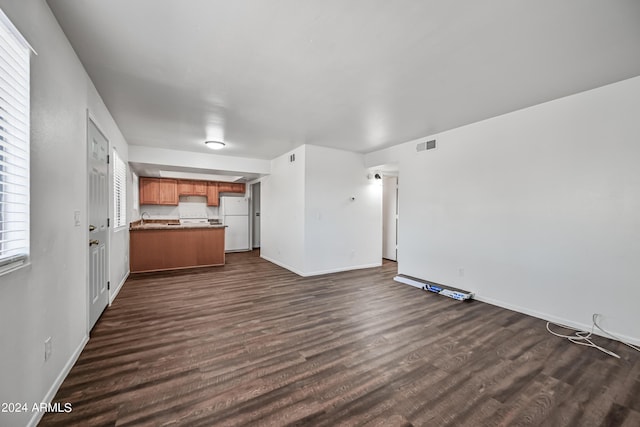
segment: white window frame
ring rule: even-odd
[[[126,211],[126,202],[127,196],[126,187],[127,167],[114,148],[113,153],[113,192],[114,198],[113,209],[114,225],[113,223],[114,230],[120,229],[127,226]]]
[[[0,274],[4,274],[26,265],[29,261],[30,247],[30,76],[30,54],[33,50],[17,29],[0,8]]]

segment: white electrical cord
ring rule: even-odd
[[[628,346],[637,351],[640,351],[640,348],[625,342],[616,336],[608,332],[598,325],[597,320],[599,314],[595,313],[592,317],[593,324],[590,332],[578,330],[564,325],[547,322],[546,327],[549,333],[559,337],[567,339],[575,344],[582,345],[595,348],[613,357],[620,358],[619,355],[596,344],[591,341],[594,329],[597,328],[604,333],[614,339]],[[576,331],[573,335],[565,335],[552,331],[550,327],[551,324],[566,329]]]
[[[603,328],[598,325],[596,318],[601,315],[597,314],[593,314],[592,318],[594,326],[598,328],[601,331],[606,334],[610,337],[622,343],[635,350],[640,352],[640,348],[634,345],[624,342],[623,340],[616,336],[603,329]]]

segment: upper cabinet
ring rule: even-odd
[[[220,193],[226,192],[229,193],[245,193],[245,183],[218,182],[218,189]]]
[[[179,196],[206,196],[208,206],[219,206],[219,193],[245,193],[245,183],[218,182],[208,181],[184,180],[144,177],[140,177],[139,184],[141,205],[178,205]]]
[[[140,193],[140,204],[143,205],[147,204],[164,205],[177,205],[178,201],[177,180],[173,179],[166,179],[154,178],[140,177],[139,183]]]
[[[216,182],[209,182],[207,188],[207,205],[210,206],[219,206],[219,198],[218,183]]]
[[[185,180],[178,180],[178,195],[193,196],[207,196],[207,191],[208,185],[207,181]]]

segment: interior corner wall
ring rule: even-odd
[[[304,237],[305,165],[306,146],[302,146],[271,161],[270,174],[262,179],[261,190],[261,257],[300,275],[304,275]],[[290,155],[295,155],[295,161],[290,161]]]
[[[640,77],[623,81],[421,139],[437,139],[437,149],[416,153],[415,141],[368,157],[369,162],[399,161],[400,184],[399,221],[399,273],[408,275],[475,292],[478,299],[546,319],[590,330],[592,313],[602,313],[602,326],[630,342],[640,343],[639,277],[640,241],[640,143]]]
[[[30,265],[0,278],[0,402],[24,402],[30,405],[50,400],[88,338],[87,287],[88,262],[87,245],[88,238],[87,209],[87,109],[97,118],[111,144],[116,147],[126,163],[126,143],[118,131],[76,55],[46,3],[41,0],[0,0],[0,7],[38,53],[31,58],[31,246]],[[0,426],[34,425],[43,413],[31,412],[31,405],[28,412],[14,413],[0,412]],[[115,243],[109,260],[119,266],[111,270],[111,279],[118,281],[128,249],[123,235],[110,238]],[[47,337],[52,337],[52,351],[49,359],[44,362],[44,342]],[[74,213],[77,209],[81,214],[81,226],[74,225]]]
[[[382,189],[380,180],[368,179],[363,154],[336,149],[307,145],[305,161],[305,264],[304,275],[314,275],[346,270],[379,266],[382,261]]]

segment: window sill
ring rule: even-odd
[[[31,263],[29,257],[18,261],[16,261],[0,267],[0,276],[2,276],[10,274],[26,268],[31,268]]]

